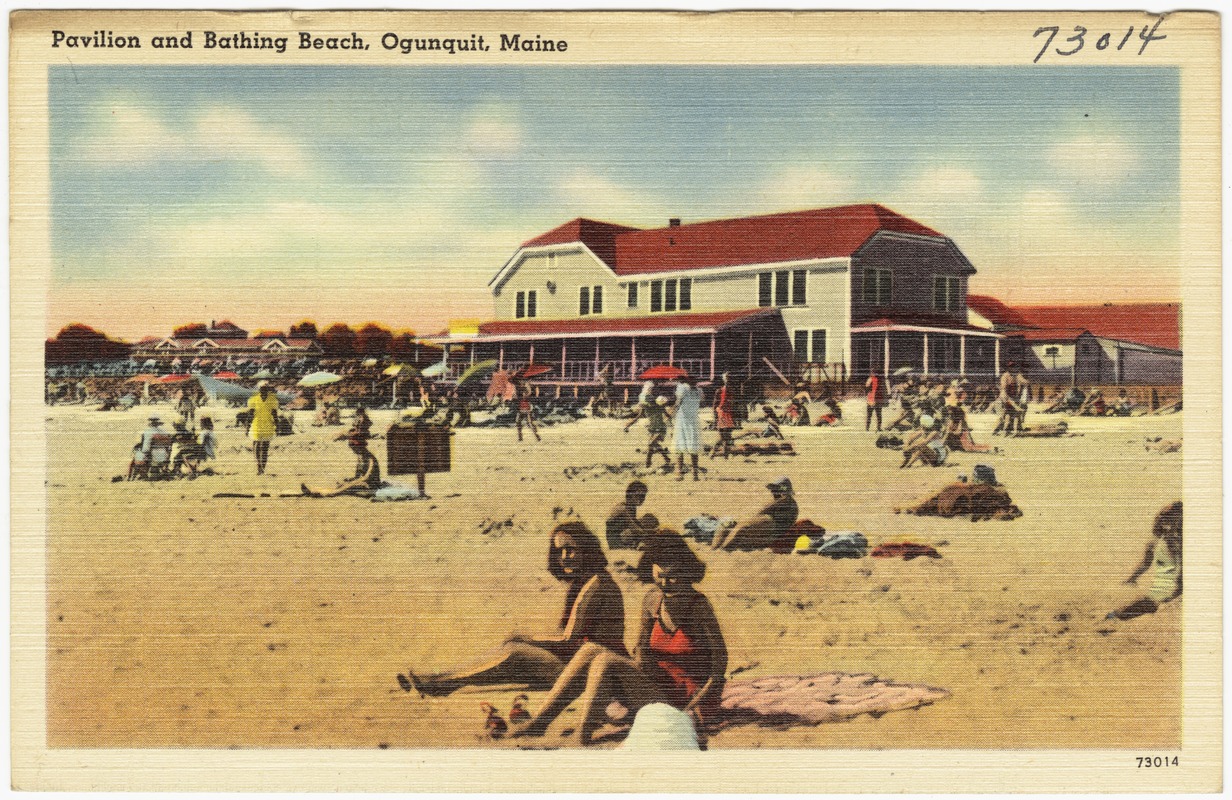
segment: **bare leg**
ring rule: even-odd
[[[464,687],[474,685],[490,685],[508,683],[524,683],[536,687],[545,687],[555,681],[565,667],[564,663],[555,655],[542,648],[523,643],[511,643],[503,646],[495,658],[454,672],[422,677],[411,675],[410,680],[415,689],[429,695],[445,695]]]
[[[515,728],[512,736],[542,736],[550,725],[584,690],[592,663],[597,659],[610,652],[600,645],[587,642],[561,671],[540,709],[524,724]]]
[[[760,516],[742,526],[732,529],[724,539],[716,537],[714,549],[732,550],[737,549],[760,549],[768,547],[773,541],[778,531],[777,527],[772,519],[764,516]]]
[[[584,745],[590,745],[594,734],[606,721],[606,709],[611,702],[619,700],[633,715],[645,705],[663,700],[661,693],[649,678],[636,667],[632,661],[608,651],[594,660],[590,668],[585,689],[580,699],[583,717],[579,735],[580,742]]]
[[[684,464],[684,454],[677,454],[677,480],[683,480],[685,471]]]
[[[527,419],[527,423],[531,431],[534,435],[537,441],[541,441],[541,437],[538,432],[534,422],[533,414],[528,414]]]
[[[698,465],[699,458],[698,454],[694,453],[691,456],[691,463],[694,481],[699,481],[699,463]]]

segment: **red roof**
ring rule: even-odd
[[[872,320],[862,322],[852,326],[853,331],[871,328],[883,328],[897,326],[903,326],[922,327],[956,331],[963,330],[987,332],[985,329],[957,321],[953,316],[923,312],[888,312],[885,316]]]
[[[778,317],[778,309],[760,308],[757,309],[720,312],[668,314],[632,317],[591,317],[578,319],[498,321],[483,323],[479,326],[479,336],[536,336],[638,333],[677,331],[688,331],[698,333],[714,332],[759,317]]]
[[[578,218],[524,243],[526,247],[582,241],[619,276],[729,266],[851,256],[875,234],[882,230],[942,238],[940,233],[875,203],[823,209],[730,219],[644,230]]]
[[[1181,305],[1177,303],[1140,303],[1118,304],[1107,303],[1098,305],[1054,306],[1019,306],[1014,309],[1036,328],[1069,329],[1081,328],[1089,331],[1095,336],[1137,343],[1149,346],[1179,351],[1181,347]]]
[[[988,296],[967,294],[967,306],[996,326],[1025,327],[1030,325],[1025,318],[1016,310],[996,299]]]

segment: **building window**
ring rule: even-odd
[[[807,270],[802,270],[765,272],[759,274],[758,303],[760,307],[782,307],[790,305],[801,306],[806,305]]]
[[[651,304],[651,313],[657,313],[662,311],[667,312],[691,310],[691,278],[650,281]]]
[[[526,302],[526,316],[532,318],[537,316],[537,290],[530,290],[526,292],[527,297]]]
[[[934,279],[934,309],[940,311],[954,312],[959,310],[960,304],[960,278],[953,276],[936,275]]]
[[[580,287],[579,292],[579,316],[585,316],[591,314],[600,314],[603,310],[603,286],[594,286],[592,287]]]
[[[627,285],[627,308],[637,308],[638,304],[638,284],[634,282]]]
[[[826,363],[826,337],[827,331],[823,329],[798,329],[794,331],[793,342],[795,357],[798,362],[819,363]]]
[[[590,314],[590,287],[581,287],[579,291],[579,315],[584,316]]]
[[[890,305],[892,300],[892,274],[891,270],[873,269],[865,269],[863,279],[863,299],[865,303],[876,305]]]
[[[521,319],[521,318],[525,317],[525,292],[520,291],[516,293],[515,308],[515,318]]]
[[[592,297],[591,302],[593,314],[601,314],[603,311],[603,286],[595,286],[592,290]]]

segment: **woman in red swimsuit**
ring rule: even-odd
[[[632,659],[594,646],[584,646],[567,666],[544,701],[540,711],[514,732],[514,736],[542,735],[553,720],[576,699],[580,698],[584,712],[579,737],[584,746],[591,743],[597,730],[607,721],[606,708],[617,700],[633,714],[650,703],[667,703],[692,715],[700,731],[717,721],[729,655],[711,603],[693,586],[703,578],[706,567],[677,533],[664,531],[658,535],[652,556],[655,587],[647,594],[642,609],[639,635]]]
[[[399,685],[406,691],[416,690],[423,696],[444,696],[465,686],[517,683],[540,689],[549,688],[581,648],[590,645],[606,652],[627,654],[624,642],[624,607],[621,591],[607,570],[607,559],[595,534],[583,522],[569,522],[557,526],[551,534],[548,562],[548,572],[568,586],[558,635],[540,637],[510,636],[494,657],[474,666],[451,672],[420,676],[411,671],[397,676]]]

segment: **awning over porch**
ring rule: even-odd
[[[861,376],[875,371],[887,376],[904,366],[925,374],[949,374],[997,377],[1000,373],[1002,334],[958,321],[945,315],[922,313],[902,313],[863,322],[852,327],[853,373]]]
[[[763,360],[790,361],[790,346],[781,315],[774,307],[734,311],[664,314],[630,317],[597,317],[556,320],[529,320],[497,321],[479,324],[478,333],[438,339],[440,343],[463,347],[465,361],[487,358],[496,359],[502,369],[516,369],[528,362],[552,364],[557,368],[549,380],[589,384],[602,379],[600,371],[607,365],[611,381],[632,382],[648,366],[671,363],[706,381],[725,371],[749,375],[764,368]]]

